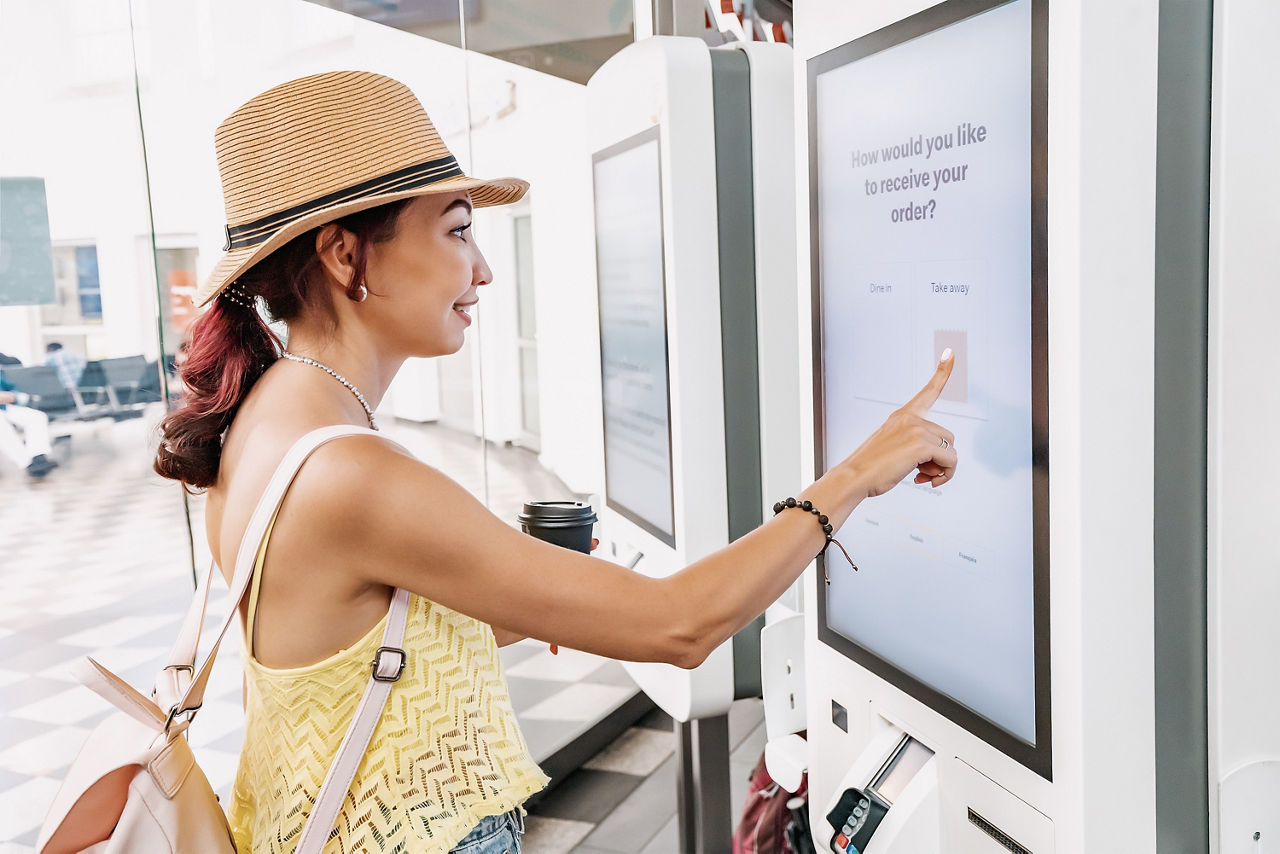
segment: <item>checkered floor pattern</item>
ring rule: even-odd
[[[61,467],[39,482],[0,460],[0,747],[0,854],[33,852],[39,825],[62,775],[91,728],[109,712],[109,705],[69,676],[68,665],[89,653],[140,689],[148,689],[173,640],[191,593],[191,554],[201,566],[206,560],[200,499],[185,504],[180,489],[149,471],[157,411],[140,420],[69,425],[54,450]],[[636,701],[637,689],[618,664],[568,649],[553,657],[543,645],[527,640],[503,650],[511,696],[535,759],[543,762],[603,718]],[[524,499],[570,497],[566,488],[537,465],[534,456],[518,449],[492,448],[482,463],[479,440],[437,427],[393,425],[386,431],[482,497],[487,489],[489,504],[502,518],[513,519]],[[191,743],[216,790],[226,793],[233,777],[242,736],[240,651],[234,631],[223,646],[200,714],[191,730]],[[670,721],[657,717],[634,729],[589,764],[586,771],[641,781],[671,755]],[[533,818],[525,849],[532,854],[570,851],[596,824],[547,815]],[[212,596],[205,629],[208,635],[224,612],[227,595],[219,585]],[[197,536],[194,548],[188,533],[188,514]]]

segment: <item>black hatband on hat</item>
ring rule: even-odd
[[[451,178],[464,176],[453,155],[399,170],[326,195],[286,210],[278,212],[243,225],[225,227],[226,241],[223,252],[263,244],[274,234],[292,222],[299,220],[317,211],[339,204],[370,196],[390,194],[419,188]]]

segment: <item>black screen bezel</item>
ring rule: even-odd
[[[672,432],[674,419],[671,402],[671,372],[669,336],[665,336],[663,353],[666,378],[666,394],[668,445],[670,458],[668,476],[669,498],[672,510],[672,533],[668,534],[655,524],[613,498],[608,488],[608,440],[607,413],[604,407],[604,341],[603,312],[598,312],[602,405],[602,432],[605,456],[605,505],[674,550],[677,542],[675,531],[677,524],[674,490],[676,458]],[[669,315],[666,289],[665,222],[664,200],[661,180],[663,156],[659,124],[653,126],[594,153],[592,160],[593,212],[594,217],[596,186],[596,167],[598,163],[652,141],[657,141],[660,243],[662,255],[662,289],[664,329],[669,329]],[[599,266],[599,230],[596,222],[596,276],[598,305],[602,295],[603,282]]]
[[[818,639],[860,665],[920,701],[1047,780],[1052,780],[1052,731],[1050,667],[1049,482],[1047,264],[1047,110],[1048,84],[1048,0],[1031,0],[1031,260],[1033,532],[1033,629],[1035,720],[1036,742],[1030,744],[831,628],[828,622],[824,557],[818,559]],[[1015,1],[1011,0],[949,0],[808,60],[807,65],[811,282],[813,331],[816,478],[825,473],[822,303],[817,142],[817,79],[821,74]],[[836,561],[830,571],[848,570]]]

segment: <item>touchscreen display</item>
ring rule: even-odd
[[[675,543],[661,198],[659,140],[656,128],[594,155],[595,218],[600,319],[607,505],[673,547]]]
[[[837,535],[861,567],[855,575],[839,557],[828,560],[826,628],[1029,745],[1036,741],[1033,473],[1032,1],[1015,0],[818,72],[812,79],[817,244],[815,270],[821,288],[819,445],[825,467],[843,459],[926,382],[945,348],[955,352],[955,371],[929,418],[954,431],[960,464],[954,481],[938,489],[905,480],[885,496],[864,501]]]

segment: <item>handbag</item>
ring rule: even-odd
[[[185,736],[198,712],[217,651],[250,585],[255,559],[269,523],[302,463],[319,445],[341,436],[373,432],[345,425],[318,429],[300,438],[285,455],[256,506],[237,555],[227,613],[212,648],[198,669],[194,666],[214,568],[213,562],[204,572],[168,661],[158,676],[152,697],[145,696],[90,657],[75,667],[77,678],[117,708],[90,734],[57,793],[40,832],[37,850],[41,854],[234,854],[236,849],[226,817]],[[295,850],[299,854],[319,854],[332,829],[340,808],[385,705],[391,686],[403,671],[407,655],[401,647],[408,611],[409,592],[397,587],[392,598],[382,642],[371,668],[370,680],[325,779]]]
[[[815,849],[809,836],[808,823],[802,816],[807,813],[807,775],[803,778],[796,793],[788,792],[769,776],[763,754],[749,777],[748,790],[741,817],[732,837],[732,854],[812,854]]]

